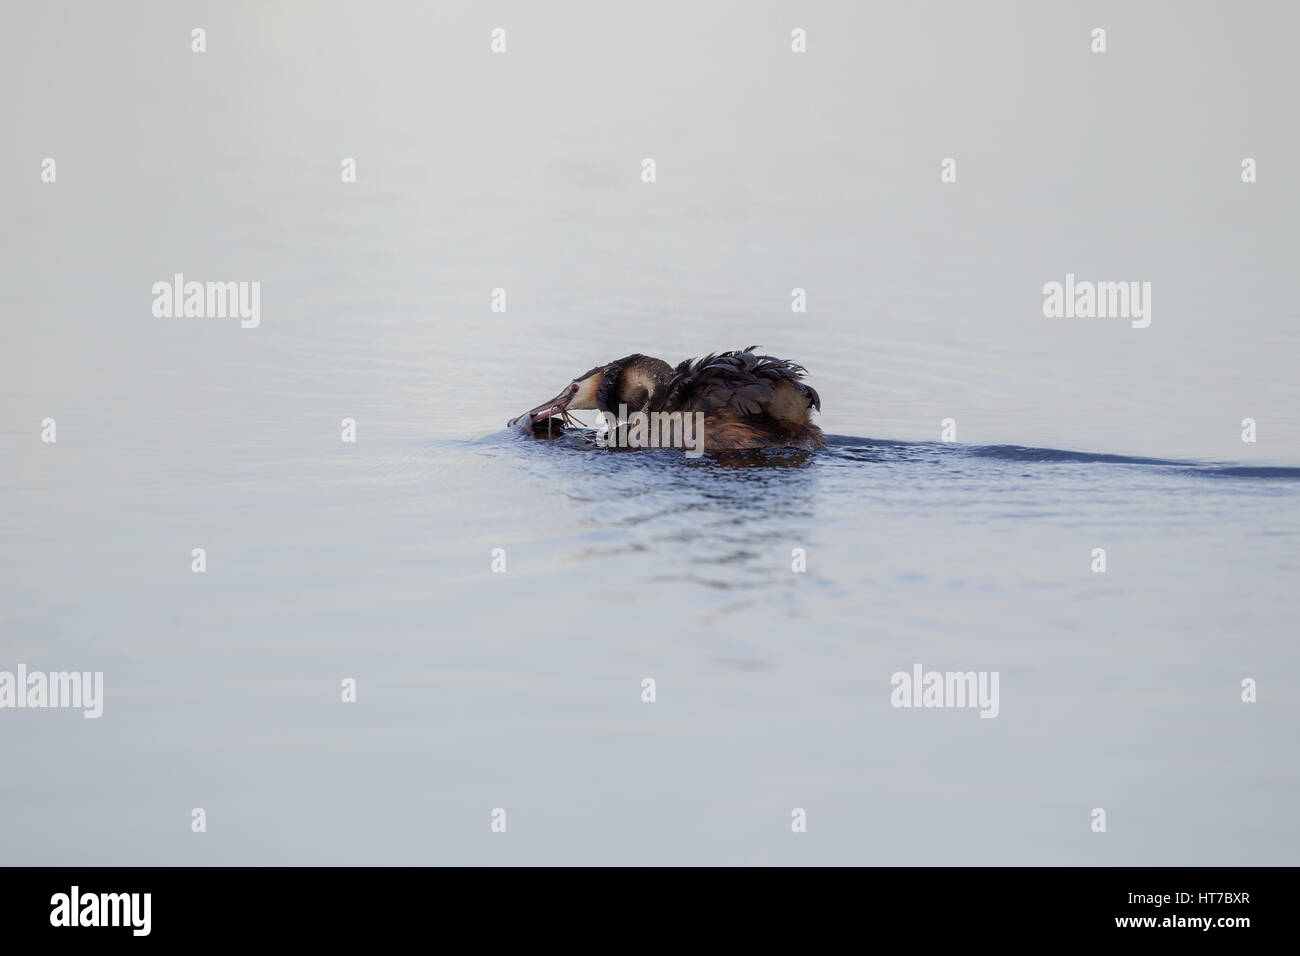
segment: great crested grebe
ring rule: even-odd
[[[637,353],[597,367],[576,378],[555,397],[513,420],[508,425],[538,426],[576,411],[597,410],[609,420],[644,413],[648,416],[682,413],[703,421],[703,449],[719,451],[779,447],[810,450],[826,447],[823,432],[812,421],[812,409],[821,410],[817,391],[801,381],[807,370],[788,360],[756,354],[757,345],[681,362],[675,369],[661,360]]]

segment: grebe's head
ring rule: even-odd
[[[618,413],[620,405],[625,405],[629,413],[644,410],[657,387],[666,383],[672,378],[672,368],[662,360],[639,354],[634,354],[604,365],[594,368],[573,380],[554,398],[524,413],[531,424],[568,412],[590,410]]]

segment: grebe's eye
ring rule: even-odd
[[[579,383],[575,382],[571,384],[570,391],[572,393],[577,393],[579,389]]]

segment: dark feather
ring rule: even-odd
[[[704,412],[709,429],[727,447],[741,447],[740,442],[749,441],[744,447],[791,444],[803,447],[823,447],[824,441],[821,432],[812,422],[807,412],[793,419],[788,397],[779,405],[780,413],[774,413],[771,407],[778,389],[788,385],[807,397],[809,407],[821,408],[819,394],[801,381],[806,372],[803,366],[790,361],[757,353],[757,345],[745,349],[711,354],[679,364],[668,381],[656,388],[650,403],[651,410],[663,411]]]

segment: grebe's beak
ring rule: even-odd
[[[573,382],[554,398],[528,411],[507,423],[508,428],[518,424],[530,426],[551,417],[561,416],[579,390],[579,383]]]
[[[509,427],[529,427],[553,417],[567,418],[566,411],[596,410],[600,407],[602,389],[607,388],[612,376],[617,376],[621,367],[618,363],[612,363],[592,370],[572,381],[554,398],[537,406],[507,423]]]

